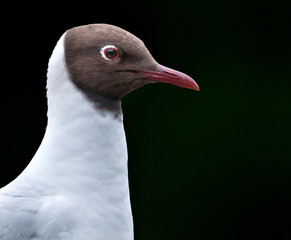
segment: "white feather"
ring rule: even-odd
[[[111,113],[103,114],[96,110],[92,104],[72,83],[69,79],[64,59],[64,34],[57,44],[49,62],[47,87],[48,107],[48,123],[45,135],[37,152],[28,166],[18,178],[0,190],[0,240],[7,240],[74,240],[87,239],[102,240],[106,239],[115,240],[133,240],[133,226],[129,194],[127,164],[127,153],[126,142],[122,119],[116,119]]]

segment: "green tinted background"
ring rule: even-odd
[[[200,93],[164,84],[148,85],[123,98],[124,120],[128,143],[131,197],[135,224],[135,240],[226,239],[291,239],[291,198],[290,187],[291,179],[290,120],[291,116],[290,103],[291,78],[290,69],[290,19],[291,1],[150,1],[142,3],[132,1],[113,3],[94,3],[63,7],[31,6],[34,10],[15,13],[13,7],[9,8],[13,21],[4,25],[2,30],[4,51],[6,61],[1,63],[3,70],[1,103],[2,109],[2,147],[0,185],[4,185],[15,178],[25,167],[33,156],[39,145],[45,130],[46,122],[46,108],[45,87],[47,62],[57,40],[66,29],[83,24],[104,22],[114,24],[132,32],[143,40],[157,61],[161,64],[186,73],[194,78],[201,88]]]

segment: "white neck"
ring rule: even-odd
[[[40,147],[32,161],[18,179],[34,185],[35,192],[29,190],[32,195],[40,193],[45,197],[54,196],[61,196],[76,212],[72,213],[72,218],[76,219],[75,235],[82,238],[81,230],[87,227],[90,228],[92,239],[128,240],[133,239],[132,220],[129,195],[126,142],[122,118],[117,119],[109,112],[100,112],[94,106],[73,84],[69,79],[64,58],[63,36],[59,41],[53,53],[49,63],[47,88],[48,104],[48,124],[45,136]],[[29,185],[25,184],[27,188],[31,189]],[[92,225],[92,230],[89,225]]]

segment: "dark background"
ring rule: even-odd
[[[2,8],[1,27],[2,48],[1,55],[1,153],[0,186],[4,186],[18,175],[30,161],[42,140],[46,125],[46,72],[48,60],[56,43],[63,32],[72,27],[90,23],[108,23],[120,26],[141,38],[159,63],[186,73],[196,79],[202,91],[196,92],[164,84],[148,85],[123,98],[124,120],[128,143],[131,197],[135,224],[135,240],[166,240],[265,239],[291,239],[291,153],[290,144],[291,96],[290,51],[291,35],[291,1],[201,1],[152,1],[107,2],[103,0],[89,4],[83,1],[68,3],[64,5],[40,4],[7,6]]]

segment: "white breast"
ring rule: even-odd
[[[118,120],[110,113],[99,112],[73,84],[70,80],[67,72],[64,58],[63,35],[57,45],[49,62],[47,90],[48,102],[48,124],[44,138],[36,154],[29,165],[19,177],[11,183],[0,190],[0,240],[41,239],[60,239],[64,240],[85,239],[95,239],[126,240],[133,239],[133,228],[128,185],[127,158],[126,140],[121,116]]]

